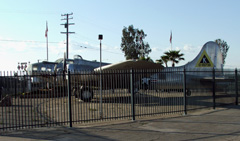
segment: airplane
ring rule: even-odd
[[[45,61],[31,64],[27,67],[27,71],[30,76],[33,72],[60,72],[64,70],[65,69],[67,69],[71,71],[83,71],[87,70],[91,71],[100,66],[100,62],[95,61],[91,61],[83,59],[82,56],[78,55],[74,55],[73,59],[66,59],[65,55],[64,54],[64,58],[60,58],[55,61],[56,62],[51,62]],[[110,63],[101,62],[102,66],[109,65]]]
[[[198,88],[198,86],[202,86],[206,89],[210,89],[212,86],[212,71],[213,69],[217,70],[215,74],[215,79],[218,81],[222,81],[224,85],[226,81],[232,82],[233,80],[225,78],[223,71],[223,63],[222,54],[219,47],[217,43],[211,41],[204,44],[199,54],[190,62],[185,65],[177,67],[168,67],[164,68],[162,65],[146,61],[138,60],[128,60],[118,63],[114,64],[106,63],[102,63],[101,70],[103,74],[102,79],[103,83],[102,88],[104,90],[113,90],[118,88],[122,89],[126,89],[130,90],[130,81],[129,72],[131,69],[138,70],[147,70],[139,75],[135,75],[134,91],[137,93],[141,90],[158,90],[170,92],[170,91],[179,92],[183,92],[183,70],[186,69],[186,80],[188,95],[191,95],[191,91]],[[89,69],[92,71],[90,73],[82,75],[83,74],[73,76],[75,77],[79,77],[77,84],[73,84],[73,93],[76,98],[80,98],[84,101],[90,101],[93,97],[93,93],[94,89],[99,89],[99,85],[100,75],[94,75],[100,72],[99,62],[88,61],[81,58],[81,56],[75,56],[74,59],[59,59],[55,62],[45,62],[33,64],[29,66],[32,72],[42,70],[56,72],[61,72],[67,68],[72,71],[76,69],[79,70],[85,70]],[[114,73],[107,73],[113,70],[123,70],[124,77]],[[154,69],[158,71],[150,72]],[[122,84],[119,87],[119,81]],[[85,78],[81,81],[80,78]],[[169,84],[175,84],[170,86]]]
[[[147,61],[135,59],[130,59],[125,61],[113,64],[106,65],[100,68],[100,67],[94,69],[93,74],[79,75],[84,78],[82,81],[78,81],[78,85],[74,88],[73,92],[76,98],[81,98],[81,100],[85,101],[89,101],[93,98],[94,92],[93,94],[94,89],[100,89],[100,75],[97,74],[101,74],[102,78],[102,90],[112,90],[113,94],[115,89],[127,89],[129,93],[131,88],[130,83],[130,70],[137,70],[142,71],[140,70],[158,69],[162,69],[163,67],[162,65]],[[146,77],[150,75],[146,73],[142,73],[142,75],[135,75],[134,80],[136,81],[140,79],[144,76]],[[138,91],[138,87],[134,86],[136,88],[136,92]],[[137,86],[137,83],[133,84]]]
[[[28,75],[39,74],[43,73],[51,75],[52,74],[64,74],[62,75],[57,75],[56,79],[60,81],[67,79],[66,75],[67,69],[71,72],[76,72],[75,77],[81,77],[85,79],[77,81],[78,84],[74,83],[72,84],[73,88],[73,94],[78,98],[80,97],[82,100],[87,101],[91,100],[93,97],[93,87],[98,88],[99,86],[99,75],[94,75],[99,73],[100,67],[99,69],[100,62],[84,60],[80,55],[75,55],[73,59],[66,59],[64,54],[64,58],[60,58],[54,62],[49,62],[45,61],[37,63],[30,64],[27,68]],[[114,70],[147,69],[160,69],[164,67],[162,65],[151,62],[140,60],[136,60],[133,59],[129,60],[114,64],[106,63],[102,62],[102,71]],[[115,76],[116,74],[111,73],[102,77],[105,82],[103,85],[103,89],[115,89],[119,87],[126,88],[130,89],[130,77],[120,78]],[[31,81],[28,81],[28,91],[33,90],[30,83],[36,83],[48,80],[47,75],[37,75],[33,77],[32,76]],[[118,81],[125,81],[124,86],[119,86],[114,83]],[[115,81],[113,82],[109,80],[110,76]],[[62,76],[64,78],[58,78]],[[92,86],[88,86],[89,83]]]
[[[91,61],[83,59],[82,56],[78,55],[74,55],[73,59],[66,59],[66,54],[64,54],[64,58],[60,58],[58,59],[54,62],[44,61],[28,65],[27,70],[26,68],[27,75],[32,76],[30,80],[27,81],[27,91],[33,91],[34,88],[37,89],[39,88],[35,87],[33,88],[31,84],[35,83],[36,84],[46,81],[48,81],[49,75],[54,75],[58,77],[56,77],[56,81],[59,80],[66,80],[66,74],[68,70],[74,72],[88,71],[90,72],[94,70],[95,68],[99,67],[100,63],[100,62],[95,61]],[[111,63],[102,62],[101,65],[103,66],[108,65]],[[58,74],[64,74],[62,75],[56,75]],[[49,87],[47,83],[47,88]],[[40,75],[43,74],[45,75]]]
[[[215,72],[215,79],[218,83],[218,87],[225,89],[227,84],[233,82],[233,79],[228,79],[223,73],[223,57],[218,44],[212,41],[208,41],[210,42],[205,43],[199,53],[193,60],[182,66],[176,67],[163,67],[162,65],[146,61],[136,60],[128,60],[119,63],[107,65],[101,68],[102,72],[107,72],[113,70],[123,70],[123,76],[117,77],[111,73],[107,75],[103,75],[103,84],[102,89],[115,89],[119,88],[124,89],[128,89],[130,93],[130,77],[124,75],[129,74],[130,69],[139,70],[144,70],[143,73],[135,75],[134,90],[135,93],[138,93],[142,90],[153,90],[165,92],[183,92],[184,69],[186,73],[186,79],[187,95],[190,96],[192,91],[200,89],[212,90],[213,70],[214,68]],[[93,97],[93,90],[91,90],[91,86],[87,86],[82,83],[82,88],[74,94],[88,101]],[[93,76],[84,77],[86,82],[91,80],[91,84],[94,85],[96,81],[99,81],[99,78],[95,80],[89,78]],[[121,86],[117,86],[116,82],[125,82]],[[97,68],[93,70],[99,73],[100,68]],[[99,82],[95,85],[99,88]]]
[[[205,43],[199,53],[193,60],[182,66],[176,67],[166,67],[158,73],[156,73],[149,77],[143,78],[141,84],[142,82],[142,88],[146,90],[149,89],[164,91],[171,92],[171,91],[178,92],[183,92],[183,85],[184,77],[183,73],[185,69],[186,75],[186,79],[187,93],[190,97],[191,91],[196,90],[201,88],[208,89],[212,89],[213,74],[213,70],[214,68],[215,81],[219,82],[218,83],[218,90],[226,88],[226,85],[234,81],[233,79],[228,79],[223,73],[223,59],[222,54],[218,45],[218,44],[212,41],[208,41],[210,42]]]

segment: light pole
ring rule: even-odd
[[[103,39],[103,35],[101,34],[99,34],[98,38],[100,41],[100,118],[103,118],[102,107],[102,55],[101,40]]]

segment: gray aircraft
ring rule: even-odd
[[[163,68],[161,65],[145,61],[133,60],[129,60],[122,62],[114,64],[102,63],[102,71],[115,70],[119,70],[142,69],[146,70],[147,69],[158,69],[157,73],[146,73],[146,76],[140,75],[139,78],[134,78],[138,81],[135,81],[137,86],[135,92],[137,92],[141,89],[149,89],[165,91],[165,90],[169,91],[171,90],[176,91],[183,91],[183,70],[186,69],[186,79],[188,91],[189,90],[195,89],[200,86],[204,86],[205,89],[212,87],[211,83],[212,81],[212,70],[214,69],[218,71],[215,75],[215,80],[222,80],[224,85],[227,80],[223,74],[223,63],[222,54],[218,45],[214,42],[210,41],[210,42],[205,43],[200,52],[195,59],[185,65],[178,67],[170,68]],[[85,74],[83,82],[79,81],[74,89],[74,96],[79,97],[85,101],[90,101],[93,97],[93,89],[98,88],[99,86],[99,75],[90,74],[95,72],[99,72],[99,62],[83,60],[81,56],[75,56],[74,59],[59,59],[55,62],[44,62],[32,64],[29,67],[30,72],[39,71],[64,72],[62,71],[67,69],[72,70],[92,70],[91,73],[89,74]],[[104,75],[102,79],[104,80],[103,89],[113,89],[118,88],[117,84],[113,84],[109,79],[114,80],[113,82],[122,81],[127,83],[119,87],[128,89],[130,88],[129,84],[130,78],[126,77],[117,77],[113,74],[109,76]],[[37,81],[39,80],[33,80],[32,82]],[[92,84],[89,86],[86,84]]]
[[[190,95],[193,90],[203,89],[207,90],[211,90],[212,88],[213,68],[215,71],[215,80],[222,83],[217,85],[225,89],[226,83],[233,81],[225,77],[223,73],[223,61],[222,54],[218,45],[215,42],[211,41],[204,44],[200,52],[196,57],[196,58],[189,62],[185,65],[177,67],[171,67],[163,68],[161,65],[145,61],[133,60],[129,60],[122,62],[114,64],[107,65],[102,67],[102,71],[115,70],[125,70],[136,69],[145,70],[145,73],[139,75],[135,75],[135,86],[134,91],[138,92],[141,90],[147,90],[147,89],[151,90],[173,92],[183,92],[183,88],[184,76],[183,70],[185,69],[186,73],[186,78],[187,94]],[[90,88],[83,89],[84,87],[89,87],[83,85],[83,88],[79,93],[80,97],[84,94],[87,99],[91,99],[93,94]],[[114,89],[118,87],[111,83],[107,83],[108,78],[102,78],[105,80],[103,88],[108,89]],[[123,77],[121,81],[127,82],[120,87],[130,89],[130,82],[129,84],[130,79]],[[118,79],[122,78],[115,78],[113,75],[112,78],[113,80]],[[99,68],[96,68],[95,71],[99,71]],[[90,79],[86,79],[86,81],[90,81]],[[94,85],[94,82],[90,83]],[[110,87],[114,85],[116,87]]]
[[[100,62],[95,61],[91,61],[83,59],[80,55],[74,55],[74,58],[72,59],[65,59],[65,57],[59,59],[54,62],[50,62],[46,61],[30,64],[27,69],[28,73],[28,74],[32,74],[32,72],[57,72],[61,71],[65,69],[67,69],[71,71],[83,71],[87,70],[91,71],[100,66]],[[108,65],[111,63],[102,63],[102,66]]]
[[[184,78],[183,71],[185,68],[186,76],[186,83],[190,94],[191,90],[192,90],[200,88],[200,87],[206,89],[211,89],[212,87],[213,73],[213,68],[215,71],[215,80],[219,82],[224,85],[228,82],[233,81],[233,80],[226,78],[223,73],[223,59],[222,54],[218,45],[218,44],[212,41],[208,41],[210,42],[205,43],[202,48],[199,54],[193,60],[182,66],[176,67],[167,67],[162,70],[158,73],[153,74],[149,77],[145,78],[142,79],[142,84],[144,89],[151,89],[165,91],[182,91],[183,89],[183,80]]]
[[[50,62],[46,61],[30,64],[27,68],[27,71],[28,75],[39,74],[54,74],[61,73],[66,74],[67,70],[74,72],[87,71],[92,71],[96,68],[100,66],[100,62],[95,61],[91,61],[83,59],[80,55],[74,55],[74,58],[72,59],[66,59],[65,54],[63,59],[62,57],[54,62]],[[44,78],[45,77],[32,77],[28,82],[27,90],[30,91],[32,90],[31,83],[35,83],[42,82]],[[109,63],[104,63],[102,62],[101,65],[103,66],[111,64]],[[62,76],[57,76],[60,77]]]

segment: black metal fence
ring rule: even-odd
[[[62,73],[42,72],[36,72],[29,75],[17,72],[0,72],[0,130],[12,130],[48,126],[67,125],[72,126],[73,123],[95,122],[108,120],[127,119],[134,120],[139,117],[146,116],[171,114],[175,113],[184,114],[191,110],[195,110],[205,108],[214,108],[217,106],[232,104],[238,104],[239,99],[238,95],[239,91],[240,79],[239,71],[235,70],[212,70],[206,71],[186,70],[178,68],[173,69],[155,70],[115,70],[99,72],[95,72],[87,71]]]

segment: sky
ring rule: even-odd
[[[68,30],[76,34],[69,34],[69,58],[73,58],[77,53],[87,60],[100,60],[100,42],[98,38],[99,33],[103,35],[102,46],[102,61],[112,63],[120,62],[125,60],[124,54],[120,48],[122,33],[122,29],[132,24],[135,28],[142,29],[147,35],[143,42],[148,42],[152,51],[149,55],[154,61],[160,58],[164,52],[171,49],[171,45],[169,39],[172,30],[172,49],[179,50],[184,54],[185,61],[181,61],[177,66],[183,65],[192,60],[196,57],[205,43],[219,38],[227,42],[230,47],[227,55],[225,68],[240,68],[239,58],[240,8],[240,1],[236,0],[173,0],[169,1],[163,0],[90,0],[43,0],[39,1],[25,0],[18,1],[14,0],[0,0],[0,15],[1,19],[0,26],[0,71],[16,71],[19,63],[27,62],[34,63],[46,60],[47,58],[45,30],[46,30],[46,20],[48,23],[48,47],[49,61],[54,61],[63,57],[66,50],[66,35],[60,32],[67,32],[63,25],[65,23],[63,14],[72,13],[70,22],[75,24],[70,26]]]

